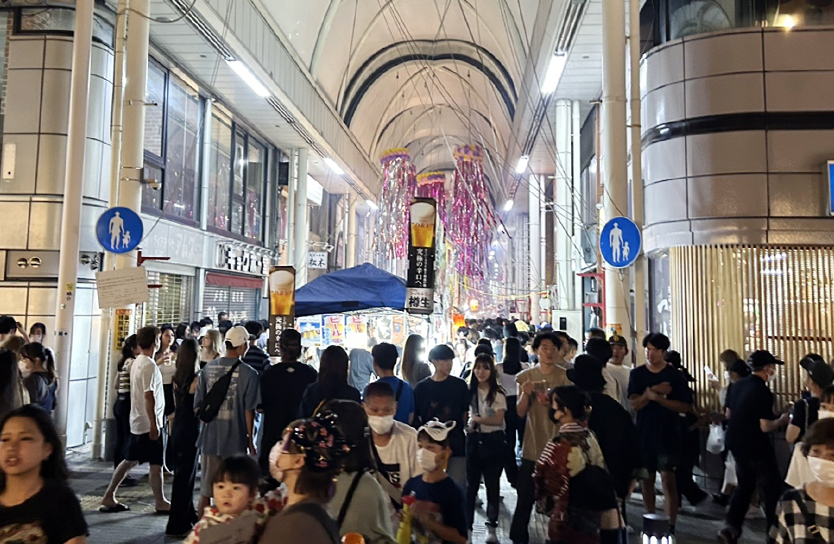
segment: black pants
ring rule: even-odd
[[[529,533],[528,528],[531,515],[535,500],[535,485],[533,479],[533,474],[535,466],[534,462],[526,459],[522,459],[516,487],[517,493],[517,499],[516,508],[512,520],[510,532],[510,538],[514,544],[527,544],[529,541]]]
[[[488,525],[497,526],[500,498],[500,479],[504,457],[504,451],[479,451],[478,441],[480,440],[480,433],[472,433],[467,436],[466,476],[467,486],[466,502],[468,523],[471,531],[474,519],[475,504],[482,476],[485,485],[487,498],[487,507],[486,511]],[[503,440],[503,432],[499,431],[500,435]],[[481,443],[479,447],[483,448],[485,444]]]
[[[514,488],[518,477],[518,463],[516,457],[516,446],[522,444],[526,419],[519,417],[516,411],[517,400],[518,396],[509,396],[506,398],[507,404],[507,409],[505,412],[505,431],[508,448],[506,461],[504,466],[504,470],[508,481]]]
[[[113,412],[116,424],[116,443],[114,449],[114,467],[117,467],[124,459],[127,451],[127,447],[130,436],[130,426],[129,422],[131,406],[130,393],[119,393],[114,403]]]
[[[193,503],[193,497],[196,473],[198,448],[196,444],[198,435],[196,422],[179,422],[179,417],[174,422],[173,435],[168,447],[172,451],[174,475],[172,486],[171,504],[166,533],[170,535],[179,535],[189,532],[199,518]]]
[[[776,507],[783,488],[774,450],[771,446],[762,450],[751,452],[731,450],[736,464],[738,483],[731,497],[726,519],[726,523],[740,534],[745,517],[750,505],[751,500],[758,483],[765,512],[768,528],[776,525]]]
[[[708,498],[708,494],[699,487],[693,478],[693,473],[694,467],[698,465],[700,450],[700,433],[697,429],[693,431],[683,430],[683,445],[680,458],[680,462],[676,470],[676,481],[679,498],[679,505],[682,504],[681,497],[685,497],[690,504],[696,505]]]

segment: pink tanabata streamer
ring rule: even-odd
[[[407,149],[403,148],[386,150],[381,160],[383,168],[382,193],[380,199],[380,206],[377,217],[377,239],[378,247],[384,251],[387,258],[403,258],[407,257],[408,240],[409,203],[416,190],[416,171],[410,160],[410,156]]]
[[[452,202],[448,228],[448,237],[455,247],[456,268],[463,276],[473,278],[483,278],[487,268],[487,257],[493,229],[496,223],[487,192],[486,182],[483,170],[483,149],[475,144],[455,147],[456,168],[452,194]]]

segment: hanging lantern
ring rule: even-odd
[[[377,216],[377,247],[381,249],[387,258],[403,258],[407,257],[408,239],[409,203],[416,190],[416,182],[415,169],[410,160],[410,156],[407,149],[403,148],[386,150],[381,159],[383,170],[382,189],[379,210]]]
[[[446,180],[446,175],[442,172],[427,172],[417,175],[417,197],[434,199],[437,204],[437,208],[441,223],[445,228],[447,227],[446,218],[447,213],[446,206],[446,192],[445,188]]]
[[[456,268],[464,277],[483,278],[486,270],[486,259],[493,229],[496,224],[488,195],[483,168],[483,149],[476,145],[457,146],[454,153],[456,165],[452,195],[452,203],[447,236],[455,247]]]

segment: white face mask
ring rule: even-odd
[[[283,444],[279,440],[270,451],[268,456],[269,470],[271,476],[276,480],[280,482],[283,478],[283,471],[277,466],[278,458],[281,454]]]
[[[421,469],[426,472],[430,472],[436,469],[437,465],[437,458],[436,454],[428,450],[424,449],[418,449],[416,454],[417,458],[417,462]]]
[[[369,425],[374,432],[381,435],[384,435],[391,431],[394,424],[394,415],[389,415],[387,416],[368,416]]]
[[[818,419],[821,419],[834,418],[834,412],[820,409],[818,412]]]
[[[810,456],[807,458],[811,472],[816,480],[827,487],[834,487],[834,461]]]
[[[773,373],[774,374],[769,374],[768,377],[768,382],[771,382],[775,381],[777,375],[775,369]]]

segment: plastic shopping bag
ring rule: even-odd
[[[707,451],[713,454],[720,454],[725,448],[725,431],[720,424],[711,424],[706,446]]]

